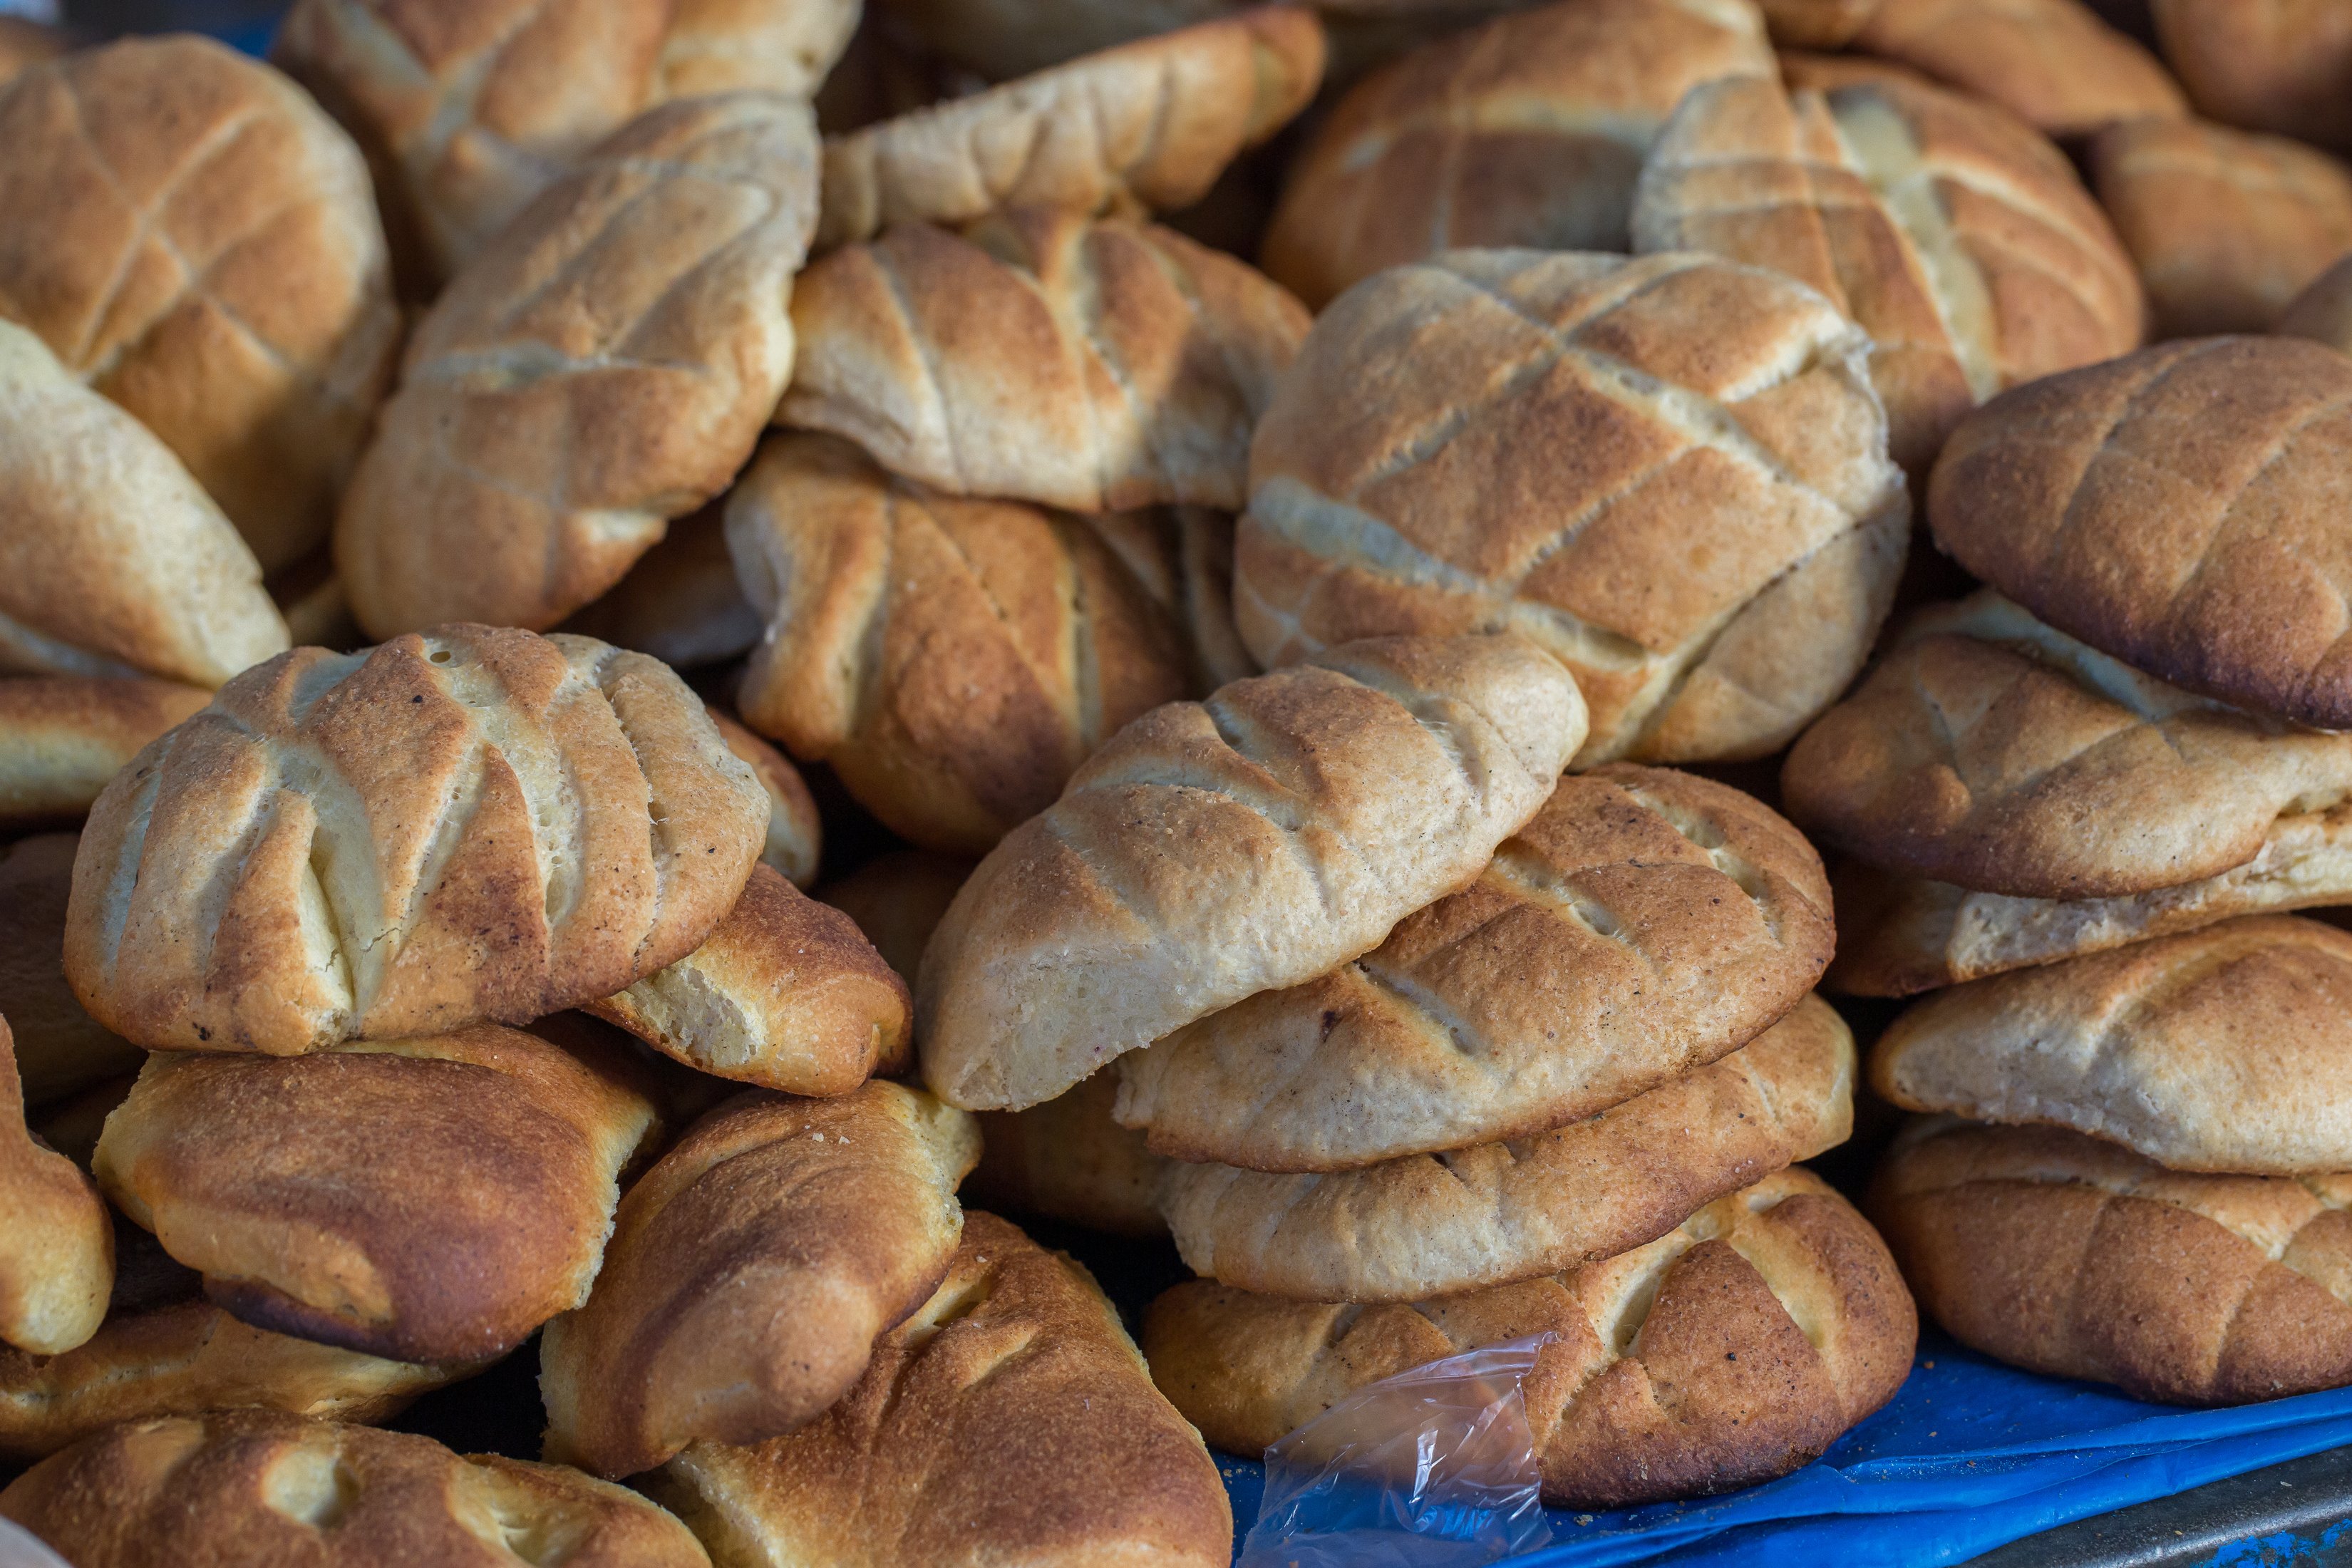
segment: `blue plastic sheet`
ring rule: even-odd
[[[2195,1412],[2134,1401],[2103,1386],[2042,1378],[1990,1362],[1929,1331],[1905,1386],[1889,1405],[1847,1435],[1820,1461],[1781,1480],[1718,1499],[1592,1514],[1550,1510],[1556,1544],[1513,1561],[1528,1568],[1608,1568],[1614,1564],[1732,1565],[1748,1568],[1818,1568],[1825,1562],[1869,1563],[1875,1568],[1920,1568],[1958,1563],[2032,1532],[2352,1442],[2352,1388],[2227,1409]],[[1261,1478],[1256,1464],[1228,1459],[1222,1463],[1241,1531],[1256,1517]]]

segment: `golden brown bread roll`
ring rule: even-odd
[[[2340,1173],[2296,1178],[2174,1173],[2121,1148],[2063,1128],[1993,1127],[1936,1116],[1907,1126],[1883,1163],[1865,1204],[1926,1311],[1965,1344],[2036,1372],[2116,1384],[2134,1397],[2181,1404],[2234,1404],[2352,1383],[2352,1178]]]
[[[1583,703],[1566,668],[1516,637],[1377,638],[1332,649],[1311,663],[1225,687],[1203,703],[1170,703],[1126,727],[1076,773],[1058,803],[1008,835],[966,881],[927,947],[917,988],[917,1037],[927,1079],[944,1100],[976,1110],[1015,1110],[1054,1098],[1116,1057],[1260,990],[1299,983],[1379,945],[1397,920],[1474,879],[1497,845],[1536,814],[1583,736]]]
[[[1336,1171],[1398,1157],[1528,1136],[1590,1116],[1738,1049],[1783,1016],[1811,991],[1833,951],[1830,888],[1817,855],[1788,822],[1723,784],[1668,771],[1614,764],[1565,780],[1471,886],[1403,919],[1379,949],[1304,984],[1258,994],[1178,1030],[1119,1061],[1119,1120],[1149,1131],[1152,1150],[1176,1158],[1281,1172]]]
[[[2019,387],[1968,418],[1952,436],[1927,489],[1927,511],[1937,542],[1962,565],[2058,629],[2162,679],[2321,728],[2352,729],[2352,573],[2340,477],[2352,459],[2352,360],[2296,338],[2224,338],[2178,342]]]
[[[1113,1309],[1081,1265],[1038,1247],[1004,1220],[972,1212],[945,1281],[928,1303],[878,1342],[866,1374],[817,1422],[753,1448],[697,1444],[646,1484],[698,1533],[719,1568],[776,1568],[817,1561],[836,1568],[927,1568],[944,1563],[1017,1563],[1045,1568],[1148,1563],[1172,1568],[1221,1568],[1232,1555],[1232,1518],[1221,1479],[1198,1436],[1156,1389]]]
[[[2346,257],[2320,275],[2293,300],[2280,317],[2274,330],[2280,334],[2311,339],[2352,356],[2352,256]]]
[[[593,145],[644,111],[680,98],[754,89],[806,99],[845,46],[859,12],[854,0],[299,0],[278,32],[273,58],[320,97],[365,148],[419,296],[473,260],[536,195],[572,168]]]
[[[1623,758],[1664,762],[1764,755],[1782,745],[1856,674],[1894,594],[1909,535],[1903,475],[1888,458],[1886,419],[1864,374],[1868,340],[1825,300],[1777,274],[1696,256],[1619,257],[1466,250],[1369,279],[1320,317],[1255,436],[1250,504],[1236,533],[1236,620],[1253,653],[1271,667],[1348,638],[1392,633],[1519,632],[1569,663],[1591,710],[1591,731],[1576,765]]]
[[[1171,608],[1186,631],[1195,688],[1202,693],[1262,672],[1261,668],[1241,639],[1234,614],[1233,569],[1236,519],[1230,513],[1202,507],[1181,506],[1100,515],[1093,520],[1096,532],[1155,598]]]
[[[71,46],[71,37],[61,29],[16,16],[0,16],[0,87],[28,68],[57,58]]]
[[[1584,1120],[1539,1134],[1323,1174],[1273,1174],[1222,1165],[1171,1163],[1161,1180],[1160,1203],[1185,1261],[1202,1277],[1266,1294],[1320,1300],[1412,1300],[1558,1272],[1654,1239],[1699,1205],[1843,1142],[1851,1132],[1854,1058],[1852,1034],[1827,1004],[1812,997],[1740,1050]]]
[[[95,1155],[96,1176],[114,1203],[180,1262],[203,1273],[211,1300],[252,1325],[401,1361],[452,1362],[501,1354],[589,1294],[618,1197],[617,1178],[658,1131],[653,1104],[621,1055],[561,1048],[534,1036],[487,1024],[444,1035],[345,1046],[301,1058],[172,1053],[152,1055],[128,1099],[108,1120]]]
[[[153,743],[101,795],[81,841],[68,930],[66,972],[92,1016],[149,1048],[302,1052],[349,1038],[391,1038],[489,1019],[518,1024],[613,994],[698,948],[737,900],[762,845],[767,802],[750,768],[728,751],[698,699],[658,662],[584,638],[458,625],[350,656],[299,649],[234,681],[207,710]]]
[[[1242,152],[1270,138],[1313,98],[1322,78],[1325,37],[1312,10],[1270,5],[1089,54],[1033,77],[827,139],[816,244],[823,248],[868,239],[892,223],[914,220],[959,225],[1007,206],[1041,205],[1087,214],[1140,209],[1170,211],[1192,205]]]
[[[402,331],[385,241],[359,150],[311,100],[276,71],[209,40],[183,35],[123,40],[76,53],[17,79],[0,105],[0,208],[11,216],[0,249],[0,312],[39,333],[69,371],[130,411],[168,445],[245,535],[265,571],[293,562],[325,539],[336,500],[392,376]]]
[[[83,816],[109,780],[151,741],[206,705],[210,694],[201,688],[137,677],[64,676],[0,679],[0,833],[76,822]]]
[[[2129,351],[2141,342],[2144,304],[2137,277],[2110,225],[2055,147],[1997,110],[1938,88],[1885,79],[1792,96],[1769,78],[1734,78],[1696,88],[1667,122],[1643,173],[1631,223],[1637,251],[1703,250],[1783,272],[1828,296],[1872,337],[1871,376],[1886,405],[1893,454],[1907,470],[1922,476],[1960,416],[2003,387]]]
[[[1929,78],[1907,66],[1874,57],[1782,47],[1776,51],[1781,82],[1790,94],[1808,89],[1826,93],[1842,88],[1895,82],[1915,87],[1935,86]]]
[[[2270,330],[2298,294],[2336,259],[2352,249],[2352,169],[2315,149],[2281,138],[2251,134],[2183,118],[2137,120],[2110,126],[2094,138],[2088,153],[2092,184],[2141,275],[2158,338]]]
[[[942,1281],[963,1224],[954,1188],[980,1154],[980,1135],[971,1116],[897,1084],[875,1082],[841,1100],[814,1101],[757,1094],[736,1098],[696,1126],[630,1190],[617,1215],[602,1272],[583,1306],[549,1324],[541,1344],[541,1389],[549,1410],[548,1455],[614,1478],[651,1470],[693,1443],[755,1444],[795,1429],[835,1404],[864,1373],[877,1338],[920,1307]]]
[[[748,458],[793,369],[793,338],[787,305],[815,214],[817,158],[813,116],[797,100],[741,92],[655,110],[599,144],[530,205],[436,300],[413,335],[402,375],[345,494],[336,524],[336,563],[361,626],[380,638],[459,618],[545,629],[606,592],[662,537],[668,519],[688,514],[722,490]]]
[[[953,494],[1013,498],[1090,512],[1177,501],[1235,510],[1243,503],[1250,432],[1308,325],[1298,301],[1246,265],[1157,226],[1028,208],[991,216],[958,234],[926,224],[898,224],[875,242],[845,247],[814,263],[795,282],[791,310],[800,350],[778,422],[848,437],[892,470]]]
[[[1522,1389],[1548,1504],[1598,1509],[1721,1492],[1769,1479],[1802,1466],[1894,1394],[1910,1368],[1917,1314],[1884,1243],[1847,1202],[1808,1171],[1788,1169],[1706,1205],[1654,1241],[1562,1274],[1423,1302],[1364,1307],[1279,1300],[1202,1281],[1179,1285],[1151,1304],[1142,1339],[1156,1383],[1214,1445],[1236,1454],[1255,1454],[1363,1384],[1482,1346],[1548,1332]]]
[[[8,1024],[0,1017],[0,1342],[45,1356],[68,1351],[91,1338],[104,1316],[114,1273],[111,1226],[104,1202],[88,1176],[33,1135],[26,1122],[25,1101]]]
[[[65,981],[61,958],[78,836],[62,833],[28,837],[0,847],[0,1012],[14,1030],[16,1061],[27,1105],[47,1105],[109,1078],[137,1071],[145,1054],[90,1018]]]
[[[536,1543],[559,1542],[566,1568],[708,1568],[709,1557],[674,1517],[634,1492],[567,1468],[486,1455],[461,1458],[430,1438],[272,1412],[241,1411],[194,1417],[163,1417],[118,1426],[47,1459],[0,1492],[0,1515],[23,1526],[83,1568],[159,1568],[187,1562],[192,1542],[222,1561],[258,1564],[299,1562],[322,1568],[499,1568]]]
[[[1718,76],[1769,76],[1775,68],[1755,8],[1738,0],[1560,0],[1428,44],[1360,82],[1340,100],[1294,162],[1262,252],[1268,273],[1318,310],[1360,278],[1460,247],[1524,247],[1557,250],[1623,250],[1635,179],[1650,141],[1688,88]]]
[[[979,1114],[983,1152],[964,1189],[969,1200],[996,1209],[1045,1215],[1113,1234],[1154,1238],[1167,1234],[1156,1196],[1166,1162],[1147,1149],[1143,1133],[1120,1127],[1111,1113],[1119,1089],[1115,1074],[1105,1072],[1087,1078],[1057,1097],[1019,1111]]]
[[[814,799],[793,764],[772,746],[725,712],[712,707],[709,711],[730,751],[751,768],[770,800],[767,833],[761,860],[804,890],[815,880],[822,860],[822,823]]]
[[[697,950],[586,1009],[705,1074],[800,1095],[830,1096],[849,1093],[877,1073],[902,1072],[913,1060],[909,989],[845,914],[802,893],[771,866],[757,865],[732,910]]]
[[[211,688],[288,647],[287,627],[262,587],[260,570],[246,542],[168,447],[122,409],[77,383],[37,335],[0,320],[0,674],[144,675]]]
[[[615,585],[564,621],[562,628],[649,654],[677,669],[723,664],[746,653],[758,640],[761,622],[739,587],[717,503],[670,522],[664,537],[639,558]]]
[[[885,853],[817,891],[821,900],[846,912],[895,971],[911,985],[917,977],[922,950],[974,865],[972,861],[906,848]]]
[[[997,83],[1051,68],[1080,56],[1234,16],[1249,8],[1251,0],[879,0],[873,12],[916,47],[942,56],[965,71]]]
[[[2352,97],[2345,89],[2352,76],[2352,10],[2338,0],[2150,0],[2156,34],[2166,60],[2179,75],[2198,111],[2225,124],[2283,134],[2340,152],[2352,153]]]

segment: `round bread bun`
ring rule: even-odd
[[[2344,354],[2352,355],[2352,256],[2347,256],[2315,278],[2289,305],[2277,320],[2276,332],[2322,342]]]
[[[730,751],[751,768],[770,800],[767,837],[761,859],[795,886],[806,891],[817,876],[823,857],[822,822],[814,799],[796,768],[781,752],[732,717],[714,707],[708,711]]]
[[[1728,1491],[1797,1469],[1893,1395],[1909,1371],[1917,1328],[1916,1310],[1884,1243],[1850,1205],[1809,1171],[1792,1167],[1711,1202],[1653,1241],[1559,1274],[1416,1303],[1364,1307],[1283,1300],[1202,1281],[1179,1285],[1152,1302],[1141,1342],[1157,1384],[1218,1448],[1253,1456],[1364,1385],[1442,1358],[1537,1333],[1549,1335],[1522,1386],[1547,1504],[1604,1510]]]
[[[97,1333],[112,1284],[114,1258],[110,1221],[104,1201],[89,1177],[29,1131],[9,1026],[0,1018],[0,1212],[7,1220],[0,1228],[0,1341],[43,1356],[70,1351]]]
[[[105,785],[147,743],[206,705],[211,695],[201,688],[137,677],[79,677],[0,679],[0,835],[79,822]]]
[[[1148,1150],[1143,1133],[1121,1127],[1111,1114],[1119,1087],[1115,1074],[1104,1071],[1087,1079],[1056,1098],[1019,1111],[980,1113],[982,1155],[966,1185],[965,1195],[993,1209],[1038,1215],[1118,1235],[1156,1239],[1168,1232],[1158,1205],[1159,1185],[1167,1162]]]
[[[2150,0],[2158,47],[2200,114],[2226,124],[2280,134],[2352,154],[2352,100],[2344,89],[2352,74],[2352,13],[2336,0]]]
[[[972,861],[911,849],[888,851],[818,890],[818,899],[847,913],[892,968],[911,984],[915,982],[925,945],[973,868]]]
[[[47,1106],[111,1077],[137,1072],[145,1053],[91,1019],[65,980],[61,962],[78,836],[61,833],[27,837],[0,847],[0,1014],[14,1032],[16,1062],[26,1105]]]
[[[1780,747],[1857,674],[1892,601],[1910,531],[1903,476],[1888,458],[1886,419],[1864,371],[1869,341],[1823,298],[1776,273],[1692,255],[1643,257],[1460,251],[1367,279],[1321,315],[1257,430],[1235,561],[1236,620],[1252,653],[1271,668],[1358,636],[1512,630],[1546,647],[1573,669],[1592,714],[1577,765],[1763,756]]]
[[[562,628],[648,654],[680,670],[725,664],[746,654],[759,640],[761,621],[739,587],[719,505],[715,503],[671,522],[662,539],[639,558],[615,585],[564,621]]]

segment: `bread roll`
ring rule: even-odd
[[[1736,78],[1695,89],[1665,126],[1644,169],[1633,206],[1633,238],[1637,251],[1701,250],[1784,272],[1824,294],[1872,337],[1871,375],[1886,405],[1895,458],[1922,477],[1958,417],[2001,388],[2128,351],[2140,343],[2144,306],[2139,284],[2112,227],[2054,146],[1994,108],[1937,88],[1888,79],[1790,96],[1769,78]]]
[[[1875,57],[1854,54],[1816,52],[1809,48],[1781,47],[1776,51],[1781,82],[1790,94],[1808,89],[1826,93],[1843,88],[1895,82],[1915,88],[1936,86],[1928,77],[1908,66]],[[1764,0],[1768,17],[1773,17],[1773,8],[1769,0]],[[1780,30],[1776,17],[1773,24],[1776,37]],[[1860,0],[1864,6],[1875,0]]]
[[[57,58],[71,47],[71,37],[61,29],[17,16],[0,16],[0,86],[4,86],[26,70]]]
[[[0,1228],[0,1342],[45,1356],[68,1351],[90,1339],[103,1319],[113,1276],[113,1246],[107,1207],[90,1179],[34,1136],[26,1124],[24,1098],[8,1024],[0,1018],[0,1211],[7,1219]]]
[[[1113,1073],[1097,1073],[1051,1100],[1018,1111],[980,1113],[982,1154],[965,1187],[969,1199],[994,1209],[1041,1215],[1111,1234],[1157,1239],[1168,1231],[1158,1205],[1158,1187],[1167,1163],[1147,1148],[1143,1133],[1120,1127],[1111,1114],[1119,1086]]]
[[[2352,1306],[2344,1300],[2352,1268],[2352,1176],[2178,1175],[2112,1144],[2064,1129],[1987,1126],[1937,1117],[1906,1127],[1879,1171],[1866,1205],[1925,1310],[1956,1338],[1985,1353],[2042,1373],[2116,1384],[2135,1398],[2198,1405],[2244,1403],[2352,1384]]]
[[[241,1411],[194,1418],[164,1417],[121,1425],[47,1459],[0,1492],[0,1516],[20,1524],[82,1568],[158,1568],[186,1562],[193,1542],[220,1561],[258,1564],[299,1562],[322,1568],[498,1568],[545,1542],[559,1542],[566,1568],[708,1568],[709,1558],[676,1519],[635,1493],[559,1466],[530,1464],[491,1455],[461,1458],[429,1438],[271,1412]]]
[[[345,495],[337,523],[336,559],[361,626],[380,638],[459,618],[545,629],[606,592],[663,536],[668,519],[688,514],[723,489],[749,457],[793,369],[793,335],[786,306],[815,215],[816,149],[813,119],[804,104],[744,92],[683,102],[651,112],[596,146],[520,215],[437,300],[411,341],[402,377]]]
[[[1729,787],[1671,771],[1615,764],[1567,779],[1470,887],[1403,919],[1379,949],[1304,984],[1258,994],[1177,1031],[1120,1061],[1119,1120],[1148,1131],[1155,1152],[1276,1173],[1328,1171],[1536,1134],[1601,1111],[1746,1045],[1804,999],[1830,959],[1833,944],[1829,883],[1811,847],[1777,815]]]
[[[1497,846],[1535,814],[1583,736],[1583,705],[1565,668],[1517,638],[1396,638],[1342,646],[1301,667],[1228,686],[1203,703],[1169,703],[1125,728],[1073,776],[1060,801],[1009,835],[967,880],[927,947],[917,990],[917,1033],[926,1078],[941,1099],[971,1109],[1015,1110],[1054,1098],[1113,1058],[1257,991],[1299,983],[1377,946],[1398,919],[1472,880]]]
[[[730,751],[752,769],[770,801],[767,834],[761,860],[804,890],[816,879],[822,858],[822,822],[814,797],[797,770],[780,752],[727,714],[713,707],[709,712]]]
[[[698,948],[736,902],[762,845],[767,801],[750,769],[727,750],[700,701],[663,665],[585,638],[457,625],[350,656],[302,649],[249,672],[201,713],[150,746],[101,795],[82,839],[68,928],[66,972],[92,1016],[148,1048],[301,1052],[352,1038],[391,1038],[489,1019],[518,1024],[613,994]]]
[[[990,81],[1002,81],[1045,70],[1085,55],[1227,17],[1250,8],[1250,0],[881,0],[875,9],[921,48],[947,57],[954,65]]]
[[[1151,1304],[1142,1339],[1156,1383],[1220,1449],[1254,1455],[1363,1385],[1444,1357],[1534,1334],[1549,1334],[1522,1388],[1548,1504],[1601,1510],[1722,1492],[1768,1480],[1801,1466],[1893,1395],[1911,1368],[1916,1312],[1884,1243],[1846,1201],[1809,1172],[1792,1167],[1707,1205],[1652,1242],[1562,1274],[1419,1303],[1365,1307],[1287,1300],[1200,1281],[1179,1285]]]
[[[2280,334],[2305,338],[2323,343],[2352,356],[2352,256],[2331,266],[2299,294],[2281,315],[2274,330]]]
[[[719,508],[715,504],[671,522],[665,536],[635,563],[615,585],[566,620],[562,628],[646,653],[680,670],[723,664],[748,652],[758,640],[761,621],[739,587]]]
[[[646,1484],[699,1534],[719,1568],[779,1568],[811,1562],[839,1568],[925,1568],[952,1563],[1016,1563],[1047,1568],[1145,1563],[1172,1568],[1222,1568],[1232,1553],[1233,1521],[1219,1473],[1197,1435],[1157,1391],[1112,1307],[1081,1265],[1036,1247],[1009,1223],[972,1212],[944,1284],[913,1316],[881,1339],[865,1377],[828,1413],[802,1430],[751,1448],[698,1443]]]
[[[79,384],[37,336],[0,320],[0,672],[153,677],[211,688],[288,647],[287,629],[261,584],[261,573],[248,546],[167,447],[120,407]]]
[[[868,861],[852,873],[818,889],[819,899],[848,914],[893,969],[911,984],[915,982],[923,948],[973,867],[971,861],[910,849],[891,851]]]
[[[452,1034],[346,1046],[302,1058],[162,1054],[152,1057],[126,1102],[109,1118],[96,1152],[95,1173],[110,1199],[180,1262],[204,1274],[210,1299],[251,1325],[392,1359],[444,1363],[499,1355],[588,1296],[618,1197],[617,1178],[657,1131],[653,1104],[619,1055],[563,1050],[530,1034],[481,1025]]]
[[[1272,667],[1353,637],[1517,631],[1569,663],[1591,710],[1591,730],[1576,764],[1750,757],[1776,751],[1857,674],[1893,595],[1909,535],[1903,477],[1887,456],[1885,418],[1864,374],[1868,341],[1822,298],[1776,274],[1693,256],[1617,257],[1468,250],[1371,279],[1322,314],[1253,444],[1251,502],[1236,533],[1235,595],[1238,626],[1254,654]]]
[[[1325,48],[1322,26],[1309,9],[1274,5],[1111,47],[1001,88],[943,102],[826,142],[818,246],[825,247],[865,240],[896,222],[965,223],[1006,206],[1040,205],[1088,214],[1139,208],[1170,211],[1192,205],[1244,149],[1267,140],[1308,103],[1321,81]]]
[[[2287,135],[2343,153],[2352,153],[2352,100],[2344,89],[2352,74],[2352,10],[2336,0],[2150,0],[2155,29],[2162,51],[2200,113],[2230,125]]]
[[[145,1054],[93,1020],[76,998],[62,972],[62,953],[78,837],[63,833],[28,837],[0,847],[0,1015],[14,1030],[16,1066],[26,1104],[40,1108],[111,1077],[136,1072]]]
[[[1559,0],[1427,44],[1358,83],[1338,103],[1295,160],[1263,248],[1267,272],[1318,310],[1360,279],[1461,247],[1522,247],[1555,250],[1623,250],[1635,177],[1651,140],[1689,87],[1718,76],[1769,77],[1774,67],[1757,11],[1742,0]]]
[[[1234,614],[1233,573],[1235,520],[1231,513],[1201,507],[1181,506],[1100,515],[1093,520],[1096,532],[1155,598],[1171,608],[1187,632],[1194,684],[1202,693],[1262,672],[1261,668],[1241,639]]]
[[[200,688],[142,678],[79,676],[0,679],[0,833],[72,823],[83,816],[107,783],[148,742],[207,704],[209,693]]]
[[[1198,1275],[1244,1289],[1306,1300],[1358,1301],[1413,1300],[1559,1272],[1654,1239],[1696,1208],[1774,1171],[1842,1143],[1851,1132],[1854,1063],[1852,1034],[1827,1004],[1812,998],[1740,1050],[1582,1121],[1537,1135],[1324,1174],[1272,1174],[1213,1164],[1171,1164],[1161,1181],[1160,1202],[1180,1251]]]
[[[1939,461],[1928,491],[1928,515],[1938,543],[1962,565],[2061,630],[2160,679],[2320,728],[2352,729],[2352,554],[2340,476],[2352,462],[2352,360],[2294,338],[2223,338],[2173,342],[2013,390],[1962,423]]]

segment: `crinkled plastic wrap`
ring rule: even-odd
[[[0,1568],[69,1568],[68,1564],[31,1534],[6,1520],[0,1520]],[[0,4],[0,12],[5,12],[5,4]]]
[[[1245,1539],[1237,1568],[1475,1568],[1549,1544],[1552,1535],[1541,1507],[1539,1459],[1523,1399],[1523,1384],[1549,1334],[1490,1345],[1427,1364],[1358,1390],[1265,1451],[1265,1493],[1257,1521]]]

